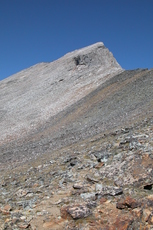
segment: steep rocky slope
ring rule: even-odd
[[[42,124],[47,120],[72,104],[79,100],[90,92],[103,82],[118,73],[122,71],[122,69],[116,61],[113,56],[104,45],[103,43],[98,43],[96,44],[68,54],[58,60],[51,63],[42,63],[34,66],[2,81],[0,85],[0,114],[1,120],[0,125],[1,133],[0,142],[6,142],[17,138],[22,135],[27,135],[27,132],[34,130],[38,125]]]
[[[0,109],[1,113],[0,128],[0,195],[0,219],[1,229],[59,229],[107,229],[112,230],[119,229],[153,229],[153,192],[152,188],[153,182],[153,171],[152,167],[153,157],[153,70],[141,69],[126,71],[121,68],[112,55],[101,42],[93,45],[71,53],[52,63],[42,63],[21,72],[5,80],[0,83]]]

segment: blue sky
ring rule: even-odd
[[[57,59],[68,52],[81,48],[100,41],[103,41],[105,45],[113,54],[119,63],[124,69],[147,68],[153,68],[153,0],[0,0],[0,80],[40,62],[49,62]]]

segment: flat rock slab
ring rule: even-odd
[[[106,187],[102,187],[101,189],[102,190],[95,194],[98,196],[103,196],[107,195],[114,196],[122,194],[123,192],[122,188],[110,186],[104,186]]]

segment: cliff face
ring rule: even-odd
[[[93,229],[107,229],[112,230],[119,229],[152,229],[153,225],[152,209],[153,193],[153,172],[152,168],[153,158],[153,70],[139,69],[127,71],[123,70],[102,42],[67,54],[58,60],[51,63],[41,63],[14,75],[0,82],[0,196],[0,221],[1,229],[18,229],[23,228],[40,230],[45,229]]]

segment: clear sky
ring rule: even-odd
[[[153,0],[0,0],[0,80],[40,62],[49,62],[57,59],[68,52],[87,46],[100,41],[104,42],[105,46],[111,51],[119,63],[124,69],[147,68],[153,68]]]

